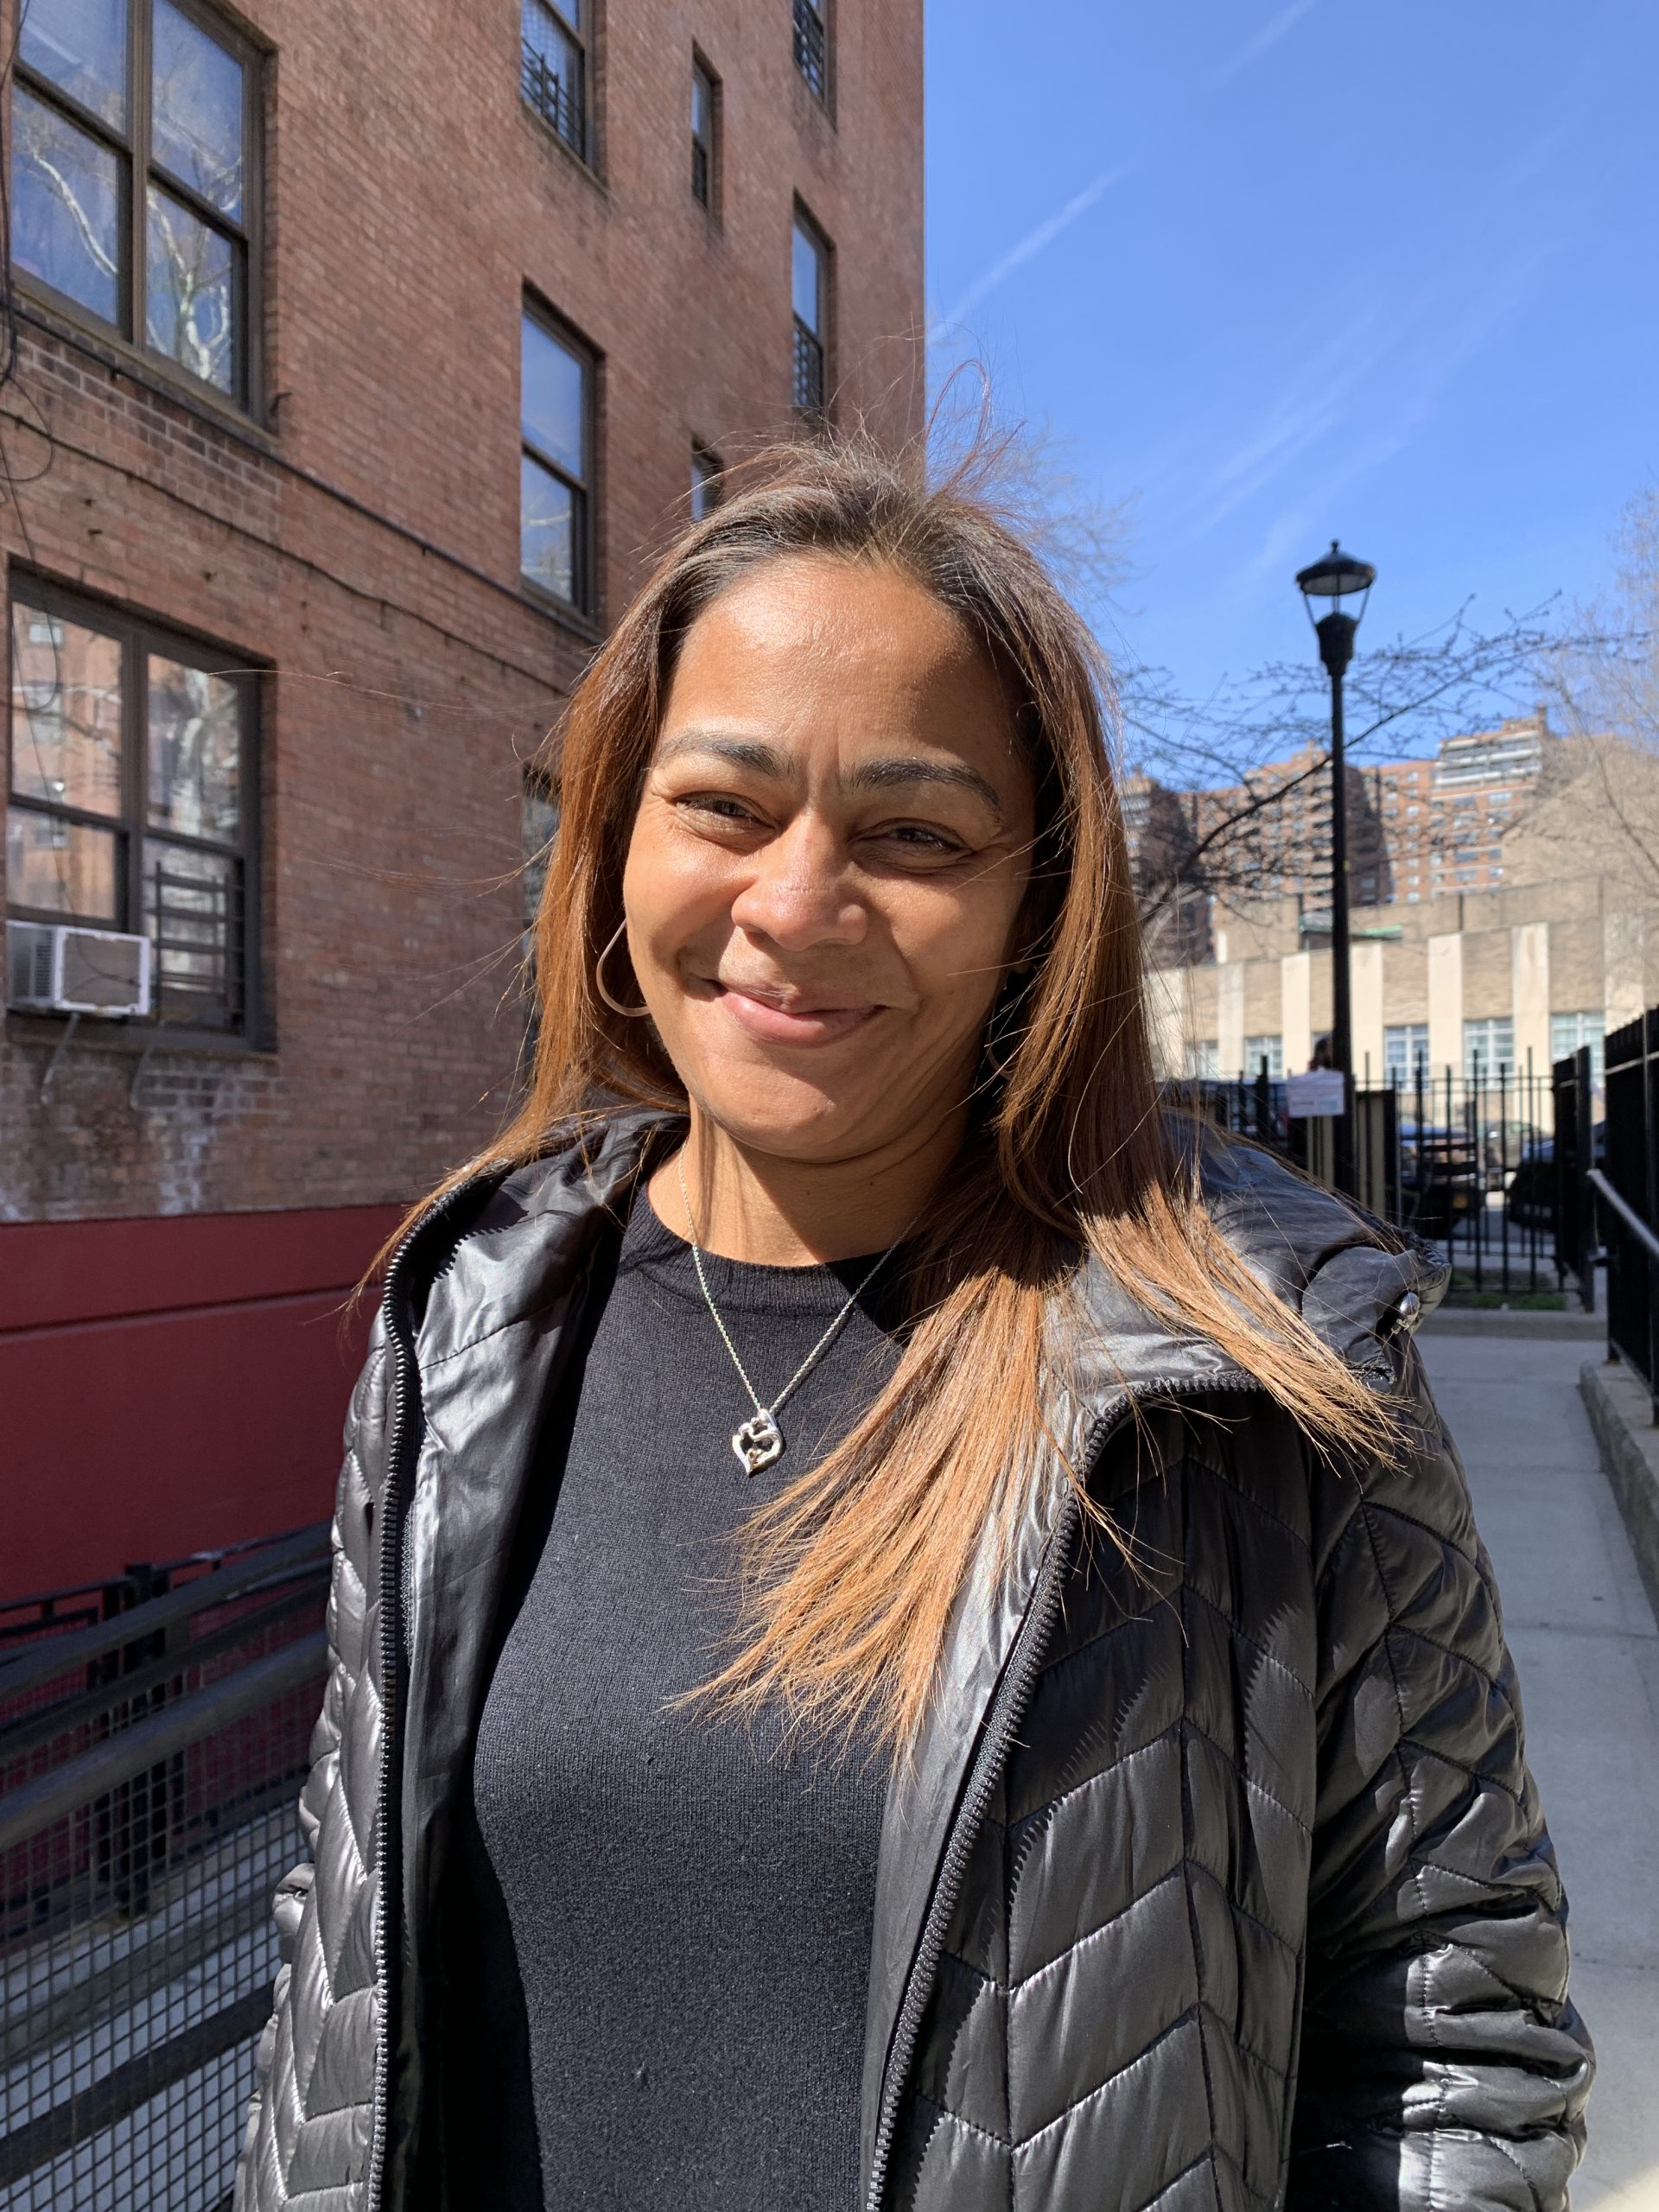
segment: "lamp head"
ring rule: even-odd
[[[1364,600],[1376,579],[1376,567],[1345,554],[1334,538],[1328,554],[1297,573],[1295,582],[1308,600],[1311,615],[1338,611],[1343,600],[1358,595],[1362,603],[1353,614],[1356,622],[1363,613]]]

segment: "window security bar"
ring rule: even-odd
[[[522,43],[522,87],[524,99],[583,161],[587,158],[585,109],[578,89],[569,85],[546,57],[526,41]]]
[[[796,66],[813,92],[822,100],[827,94],[827,41],[824,19],[811,0],[793,0],[793,49]]]
[[[824,403],[824,351],[822,342],[797,318],[794,323],[793,405],[801,415],[814,417],[822,416]]]

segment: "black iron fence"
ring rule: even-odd
[[[1352,1105],[1355,1195],[1369,1211],[1439,1245],[1452,1262],[1454,1296],[1478,1299],[1560,1293],[1573,1261],[1557,1235],[1556,1090],[1550,1075],[1475,1060],[1462,1076],[1444,1069],[1436,1076],[1421,1064],[1382,1085],[1356,1085]],[[1292,1116],[1287,1084],[1262,1067],[1254,1077],[1199,1080],[1183,1087],[1211,1120],[1281,1152],[1317,1180],[1331,1185],[1335,1176],[1335,1123],[1328,1117]]]
[[[1605,1043],[1605,1116],[1599,1144],[1593,1123],[1582,1150],[1581,1173],[1587,1202],[1581,1206],[1582,1236],[1598,1236],[1605,1268],[1608,1345],[1642,1374],[1655,1398],[1656,1420],[1659,1418],[1659,1007],[1608,1035]]]
[[[133,2206],[214,2212],[226,2202],[277,1961],[270,1905],[275,1886],[301,1853],[296,1805],[322,1688],[328,1542],[327,1528],[147,1573],[173,1586],[122,1603],[143,1576],[6,1607],[12,1648],[0,1662],[0,2212],[111,2212]]]

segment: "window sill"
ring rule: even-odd
[[[22,320],[91,355],[105,366],[218,429],[238,435],[259,449],[276,454],[276,439],[255,412],[217,394],[209,385],[169,367],[162,357],[132,344],[110,326],[76,309],[71,302],[20,273],[16,279]]]
[[[521,96],[518,104],[521,116],[540,141],[551,145],[571,167],[607,204],[611,196],[603,175],[582,155],[578,153],[553,125]]]
[[[148,1053],[250,1061],[274,1066],[279,1058],[275,1047],[257,1045],[246,1037],[224,1033],[171,1028],[164,1025],[84,1016],[76,1028],[70,1054],[84,1050],[118,1057],[137,1058]],[[71,1016],[18,1011],[9,1007],[4,1015],[4,1039],[9,1045],[56,1051],[68,1035]]]
[[[585,642],[594,645],[604,642],[605,630],[596,617],[582,613],[521,575],[519,581],[519,594],[527,606],[547,617]]]

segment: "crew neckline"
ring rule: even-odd
[[[827,1318],[840,1310],[850,1292],[859,1291],[883,1254],[880,1252],[800,1265],[740,1261],[702,1249],[702,1260],[709,1288],[722,1311],[822,1313]],[[692,1246],[661,1219],[642,1179],[624,1228],[618,1272],[647,1274],[661,1289],[701,1306],[704,1302]],[[878,1294],[901,1273],[899,1254],[887,1259],[873,1287]],[[874,1325],[890,1332],[860,1300],[860,1305]]]

